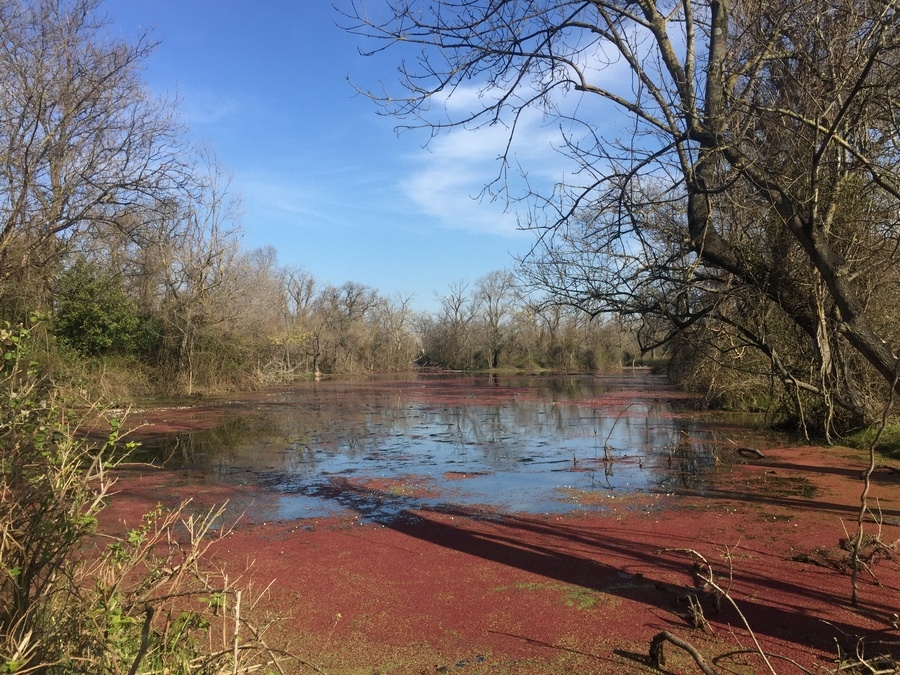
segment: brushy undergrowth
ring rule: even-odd
[[[241,577],[234,578],[208,561],[207,550],[229,531],[222,523],[224,507],[199,515],[189,513],[186,503],[171,512],[160,508],[147,515],[140,526],[116,538],[98,532],[98,516],[109,500],[116,458],[121,452],[117,422],[113,420],[103,441],[87,440],[97,435],[73,422],[56,392],[28,357],[30,330],[5,324],[0,325],[0,673],[100,674],[179,673],[284,673],[290,656],[266,643],[266,631],[276,619],[260,615],[259,594]],[[95,408],[79,416],[83,420],[103,419]]]
[[[886,425],[878,440],[877,453],[883,457],[895,460],[900,460],[900,420]],[[864,449],[870,446],[878,433],[879,425],[873,426],[857,431],[842,438],[842,442],[850,447]]]

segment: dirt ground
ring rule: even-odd
[[[651,639],[664,630],[694,645],[718,673],[770,672],[753,649],[753,640],[734,608],[705,592],[694,552],[703,555],[746,619],[777,673],[836,672],[838,653],[853,653],[862,645],[868,658],[898,642],[900,571],[885,548],[859,576],[859,607],[850,607],[851,580],[842,543],[854,532],[866,459],[862,453],[841,448],[783,447],[721,467],[712,486],[696,493],[597,494],[602,511],[541,516],[492,513],[488,510],[454,508],[408,511],[388,523],[371,523],[358,514],[329,519],[242,523],[214,547],[214,559],[239,572],[251,561],[256,588],[273,582],[262,603],[284,615],[278,635],[311,665],[296,665],[296,672],[361,673],[655,673],[647,657]],[[132,526],[158,502],[173,506],[189,495],[201,507],[231,499],[243,504],[278,498],[249,488],[197,490],[189,471],[173,472],[134,465],[120,470],[117,493],[105,515],[109,529]],[[900,537],[900,475],[882,470],[875,475],[865,531],[889,545]],[[405,486],[376,481],[335,484],[334,490],[353,491],[369,500],[392,500]],[[687,653],[668,645],[666,673],[701,672]],[[701,601],[706,628],[691,619],[689,595]]]

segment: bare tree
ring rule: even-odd
[[[320,332],[313,330],[313,316],[312,307],[316,292],[317,281],[310,271],[302,267],[289,266],[281,269],[280,276],[280,283],[282,299],[281,308],[281,326],[269,338],[280,354],[274,359],[280,362],[280,369],[285,377],[292,377],[297,370],[315,372],[318,366]]]
[[[479,278],[476,282],[475,299],[478,315],[481,321],[487,358],[489,368],[498,368],[500,356],[509,341],[508,324],[517,296],[515,279],[512,273],[507,270],[496,270]]]
[[[325,286],[314,299],[309,324],[314,336],[309,345],[315,349],[314,368],[326,372],[350,373],[365,370],[370,366],[371,343],[373,336],[370,323],[380,300],[377,290],[355,282],[346,282],[341,287]]]
[[[272,245],[246,251],[240,252],[235,265],[236,277],[235,284],[240,290],[235,309],[239,321],[238,330],[256,342],[265,342],[266,336],[272,334],[281,328],[284,314],[284,300],[283,273],[279,265],[277,250]]]
[[[47,284],[61,255],[74,243],[100,234],[103,225],[131,231],[142,223],[126,216],[134,206],[160,200],[181,186],[187,172],[182,160],[182,134],[169,106],[152,98],[141,83],[139,68],[155,46],[145,34],[132,44],[109,39],[104,32],[105,22],[98,12],[99,0],[1,0],[0,9],[0,157],[0,283],[16,278],[17,286],[30,277],[36,285]]]
[[[469,292],[469,283],[464,280],[459,280],[450,284],[446,294],[439,297],[441,309],[436,317],[425,318],[420,327],[425,355],[431,364],[447,368],[465,370],[473,367],[473,344],[472,328],[476,312],[475,303]]]
[[[370,325],[373,336],[370,369],[399,371],[408,369],[418,355],[419,344],[412,329],[414,315],[411,307],[412,295],[398,295],[393,298],[380,298],[375,307]]]
[[[214,328],[222,329],[234,321],[238,313],[238,299],[241,295],[239,256],[239,201],[228,192],[229,179],[210,154],[203,156],[209,172],[197,176],[197,187],[192,198],[171,215],[177,221],[171,230],[177,236],[160,241],[159,258],[164,261],[165,285],[162,309],[170,350],[174,358],[175,374],[189,394],[193,392],[199,364],[197,357],[198,347],[217,337],[218,349],[209,349],[211,361],[220,361],[228,352],[227,331],[221,330],[214,334],[209,331]]]
[[[287,310],[291,317],[298,318],[305,315],[315,294],[316,280],[310,271],[302,267],[291,267],[284,270],[283,283],[287,294],[288,302]]]
[[[537,209],[529,221],[541,237],[530,259],[534,282],[551,286],[558,299],[591,311],[649,312],[670,324],[670,337],[718,312],[737,324],[734,332],[765,352],[767,324],[742,325],[739,313],[719,311],[734,292],[771,307],[816,347],[818,373],[787,373],[786,379],[839,399],[858,416],[869,417],[870,408],[853,393],[868,371],[893,384],[898,367],[897,274],[900,237],[897,217],[900,183],[895,96],[899,83],[900,12],[896,0],[812,0],[774,4],[760,0],[392,0],[385,11],[370,11],[365,0],[352,0],[349,29],[377,42],[370,51],[421,49],[399,66],[399,89],[368,93],[391,114],[435,132],[450,126],[476,127],[504,121],[513,137],[527,110],[537,108],[560,123],[562,149],[574,163],[573,181],[528,194]],[[474,90],[479,96],[466,96],[467,106],[442,106],[435,103]],[[602,124],[614,108],[622,122],[612,134]]]

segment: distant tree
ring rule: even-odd
[[[487,368],[497,368],[500,364],[500,357],[503,350],[508,347],[510,336],[508,323],[513,312],[513,308],[518,298],[515,279],[509,270],[495,270],[479,278],[476,282],[474,299],[483,337],[483,344],[487,360]]]
[[[159,241],[156,255],[163,264],[163,296],[159,305],[165,329],[164,347],[174,378],[187,393],[192,393],[198,378],[211,385],[217,371],[236,367],[235,342],[228,329],[236,321],[242,289],[239,284],[241,269],[239,263],[240,201],[228,192],[230,180],[212,155],[206,153],[203,158],[208,170],[196,176],[196,188],[192,199],[176,206],[170,216],[173,222],[169,230],[173,236]]]
[[[368,370],[371,364],[371,349],[374,332],[372,328],[373,315],[380,301],[377,290],[355,282],[347,282],[340,286],[325,286],[315,298],[312,307],[312,316],[309,322],[314,336],[311,342],[317,353],[315,366],[323,372],[335,373],[353,373]]]
[[[294,318],[303,317],[307,312],[315,294],[316,280],[310,271],[302,267],[289,267],[283,271],[283,283],[287,296],[287,304],[286,309],[289,315]]]
[[[554,303],[548,303],[539,307],[535,314],[541,335],[542,352],[544,364],[552,368],[567,370],[577,368],[578,364],[579,334],[579,326],[583,323],[583,319],[570,308]]]
[[[419,343],[413,331],[414,315],[411,308],[412,296],[398,296],[394,298],[381,298],[374,309],[371,324],[374,335],[372,343],[371,370],[398,371],[410,368],[418,355]]]
[[[283,326],[285,298],[282,274],[278,261],[278,255],[275,247],[267,246],[239,253],[235,262],[236,285],[241,289],[236,296],[237,302],[236,313],[239,318],[235,327],[249,339],[260,344],[265,342],[267,336],[274,334]]]
[[[422,323],[419,330],[422,336],[424,355],[427,364],[455,370],[466,370],[474,367],[474,345],[473,324],[476,314],[475,303],[469,292],[469,283],[463,279],[450,284],[446,294],[438,297],[441,307],[439,313],[434,317],[427,317]]]
[[[272,339],[280,349],[284,371],[289,374],[297,371],[315,373],[318,366],[320,347],[317,333],[313,328],[312,303],[317,291],[317,281],[309,270],[296,266],[282,268],[282,276],[281,280],[284,296],[283,313],[283,330]]]

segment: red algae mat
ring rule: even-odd
[[[884,553],[859,574],[859,607],[850,607],[851,583],[844,540],[855,530],[866,457],[844,448],[787,447],[765,450],[765,457],[720,466],[712,483],[701,491],[658,494],[644,492],[597,495],[605,509],[544,516],[496,513],[459,507],[408,511],[381,525],[355,515],[326,519],[241,523],[213,547],[214,561],[239,574],[253,563],[247,577],[258,589],[272,582],[259,607],[284,616],[270,642],[283,642],[307,663],[293,663],[291,672],[358,673],[654,673],[647,656],[652,637],[665,630],[693,644],[718,673],[768,673],[738,613],[724,601],[719,612],[703,590],[692,551],[704,556],[743,614],[777,673],[835,672],[838,652],[852,653],[863,643],[867,657],[900,638],[894,628],[900,608],[898,565]],[[203,508],[226,500],[263,503],[278,496],[248,488],[215,488],[199,493],[189,474],[132,465],[119,470],[117,492],[104,516],[108,531],[134,526],[157,503],[172,507],[188,496]],[[865,531],[889,545],[900,537],[900,478],[891,472],[875,473]],[[688,654],[668,645],[665,673],[701,672]],[[691,593],[700,599],[709,627],[693,627],[688,605]]]

